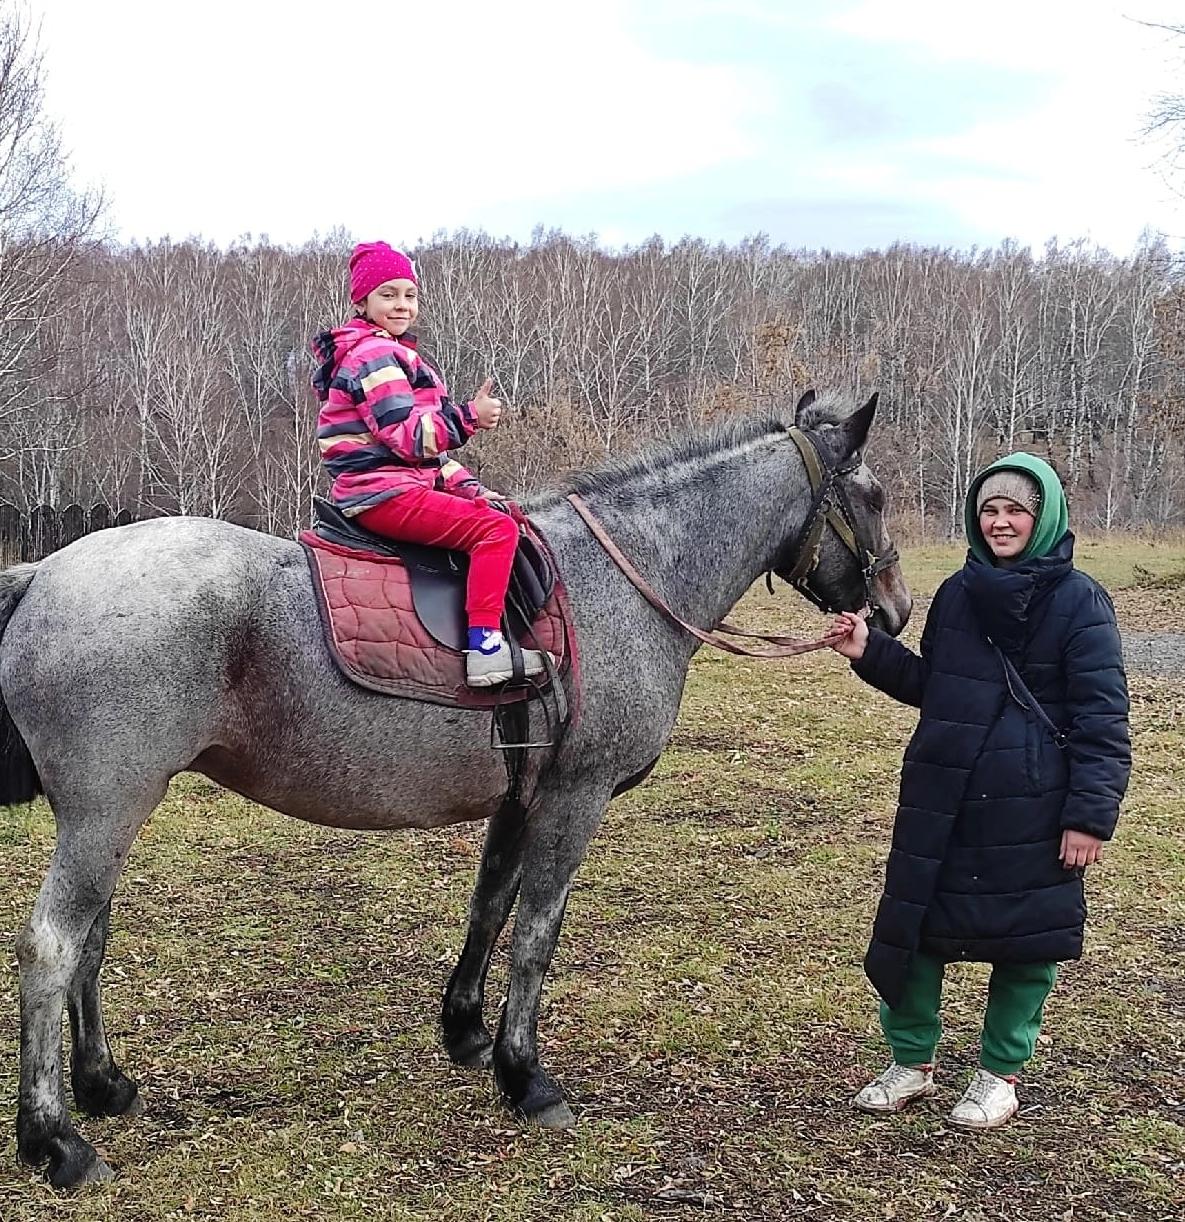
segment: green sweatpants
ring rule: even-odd
[[[1042,1020],[1044,1004],[1056,980],[1057,963],[999,964],[992,966],[982,1035],[980,1063],[988,1071],[1003,1076],[1018,1073],[1033,1053]],[[931,1063],[942,1032],[939,1010],[945,963],[917,952],[911,963],[901,1003],[893,1010],[882,1002],[880,1009],[881,1024],[897,1064],[912,1065]]]

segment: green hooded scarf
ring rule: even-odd
[[[971,550],[976,557],[989,564],[994,564],[994,558],[981,533],[976,506],[977,493],[984,480],[993,473],[1005,470],[1021,472],[1035,479],[1040,487],[1041,505],[1029,543],[1017,559],[1022,560],[1045,555],[1058,544],[1068,530],[1068,508],[1063,488],[1057,474],[1047,462],[1031,454],[1019,452],[998,459],[974,478],[966,494],[964,514],[966,536]]]

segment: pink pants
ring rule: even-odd
[[[423,487],[412,487],[358,515],[357,521],[368,529],[393,539],[462,551],[470,556],[466,604],[469,627],[496,629],[500,623],[518,539],[518,527],[512,518],[490,507],[482,498],[473,500]]]

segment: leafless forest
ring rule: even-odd
[[[492,373],[510,409],[499,432],[477,439],[462,457],[489,485],[514,495],[721,412],[788,410],[803,388],[835,386],[882,393],[874,460],[890,487],[898,526],[913,536],[955,531],[961,490],[976,466],[1003,452],[1025,447],[1050,458],[1066,480],[1077,525],[1097,529],[1172,527],[1185,517],[1185,288],[1178,260],[1155,238],[1123,257],[1080,243],[1050,246],[1038,256],[1016,247],[966,252],[901,246],[855,256],[776,247],[759,237],[731,247],[690,239],[609,252],[592,240],[541,230],[525,245],[468,232],[439,235],[417,251],[426,302],[419,334],[460,398]],[[305,522],[320,476],[307,342],[314,330],[345,318],[346,237],[336,234],[293,250],[254,240],[226,250],[190,240],[127,248],[101,240],[102,200],[74,189],[55,130],[42,117],[41,58],[16,9],[0,0],[0,498],[19,506],[107,503],[139,513],[209,513],[288,535]]]
[[[472,443],[466,459],[489,485],[517,493],[720,412],[786,409],[809,384],[882,392],[876,455],[903,528],[941,534],[955,527],[960,490],[976,466],[1002,452],[1024,447],[1052,458],[1071,491],[1076,522],[1097,529],[1179,524],[1185,505],[1185,287],[1167,250],[1152,242],[1125,259],[1080,245],[1050,248],[1039,258],[1013,248],[967,253],[901,247],[854,257],[772,248],[760,238],[732,248],[691,240],[607,254],[591,241],[543,232],[525,246],[457,232],[416,251],[426,294],[421,340],[464,396],[490,371],[511,407],[502,430]],[[188,241],[132,249],[60,240],[7,242],[0,253],[1,497],[18,505],[104,502],[144,513],[208,513],[288,534],[306,520],[310,497],[320,486],[307,339],[319,327],[344,318],[345,242],[331,239],[291,251],[256,242],[226,251]]]

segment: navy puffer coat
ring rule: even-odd
[[[862,658],[852,666],[860,677],[904,703],[920,707],[922,716],[907,749],[885,886],[865,962],[868,977],[890,1007],[899,1004],[911,955],[918,949],[945,961],[1049,962],[1078,958],[1082,947],[1085,906],[1082,871],[1064,869],[1058,857],[1062,829],[1076,829],[1106,840],[1113,834],[1131,766],[1126,682],[1113,607],[1103,588],[1072,566],[1073,535],[1068,533],[1047,555],[1000,568],[970,555],[963,569],[942,584],[930,608],[918,656],[894,639],[874,629]],[[1009,696],[1003,667],[988,638],[1004,649],[1047,714],[1068,736],[1067,746],[1060,749],[1044,725]]]

